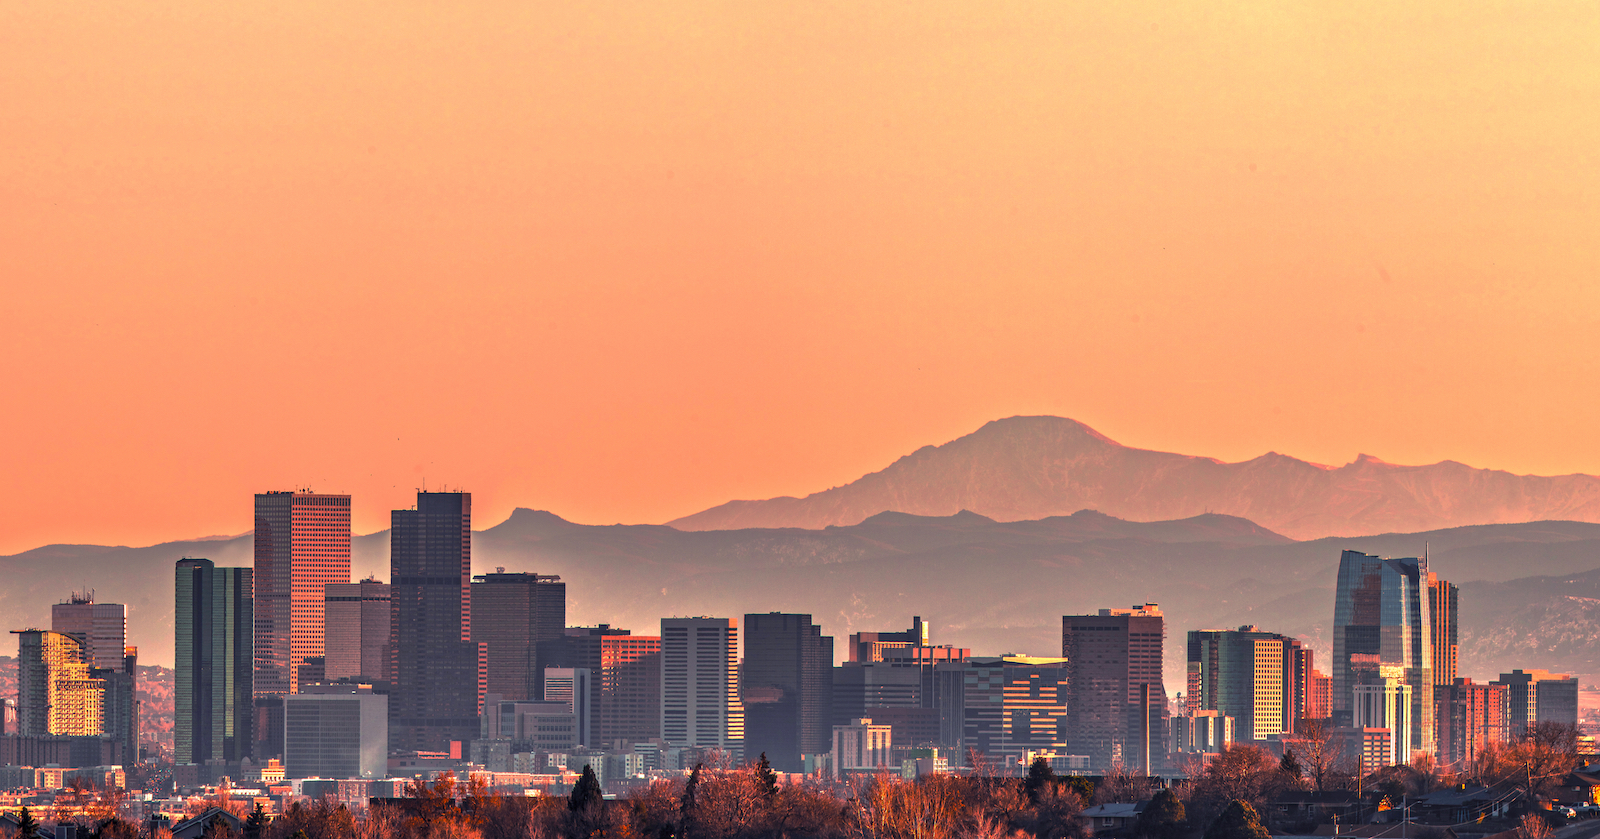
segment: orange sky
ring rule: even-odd
[[[1397,463],[1452,459],[1519,472],[1599,472],[1600,5],[1571,3],[1205,2],[540,2],[24,0],[0,5],[0,554],[58,541],[135,544],[250,528],[252,492],[297,486],[354,493],[357,530],[379,529],[422,481],[474,490],[480,527],[528,505],[590,523],[663,521],[733,498],[806,493],[849,481],[911,450],[1018,412],[1070,415],[1127,444],[1243,460],[1271,449],[1336,464],[1364,451]]]

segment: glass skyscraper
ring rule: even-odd
[[[201,764],[217,758],[232,763],[249,756],[254,742],[252,701],[253,691],[253,571],[249,568],[217,568],[209,559],[185,558],[176,563],[175,608],[175,763],[180,764]]]
[[[1430,582],[1426,558],[1383,558],[1349,550],[1342,552],[1337,582],[1333,635],[1332,709],[1336,720],[1347,725],[1353,720],[1355,687],[1360,684],[1381,684],[1388,673],[1399,672],[1399,680],[1411,688],[1410,747],[1430,753],[1435,749],[1433,653],[1432,645],[1435,629],[1430,606]]]

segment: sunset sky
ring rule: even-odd
[[[353,494],[356,530],[380,530],[422,483],[473,490],[479,528],[527,505],[587,523],[662,522],[730,499],[817,492],[1010,414],[1076,417],[1124,444],[1241,460],[1272,450],[1338,465],[1363,452],[1400,464],[1450,459],[1523,473],[1600,472],[1600,3],[1314,2],[541,2],[21,0],[0,6],[0,554],[54,542],[139,544],[250,529],[252,492],[303,486]]]

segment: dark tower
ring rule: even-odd
[[[803,772],[802,755],[818,754],[830,749],[833,653],[831,636],[822,636],[820,627],[812,623],[811,615],[770,613],[746,615],[742,691],[746,718],[745,755],[750,758],[764,752],[776,771]]]
[[[253,573],[251,568],[218,568],[208,559],[188,558],[177,561],[175,575],[175,756],[177,764],[200,764],[217,759],[232,763],[249,756],[254,742],[252,702],[254,619],[252,593]]]
[[[474,577],[471,587],[471,640],[487,647],[487,693],[497,694],[505,701],[537,701],[543,698],[543,669],[547,666],[571,666],[562,663],[541,660],[540,648],[548,652],[552,643],[560,642],[565,628],[565,585],[558,576],[503,572],[502,568],[496,573]]]
[[[1102,609],[1098,615],[1063,616],[1062,654],[1068,661],[1069,682],[1068,721],[1068,747],[1073,753],[1090,756],[1092,769],[1103,770],[1118,762],[1132,770],[1152,771],[1164,758],[1166,707],[1162,668],[1164,618],[1157,604],[1147,604],[1126,610]],[[1152,744],[1146,757],[1145,738]],[[1146,684],[1149,688],[1148,703],[1144,701]]]
[[[395,659],[392,669],[395,679],[389,703],[391,749],[445,751],[453,741],[468,742],[479,735],[480,647],[470,642],[470,493],[418,492],[416,509],[391,512],[391,629]]]

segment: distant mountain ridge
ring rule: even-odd
[[[1390,556],[1418,556],[1427,545],[1433,570],[1461,585],[1462,673],[1483,680],[1517,667],[1600,674],[1600,524],[1560,522],[1485,525],[1405,534],[1295,541],[1244,519],[1213,513],[1171,521],[1137,522],[1088,511],[1036,520],[1002,522],[965,510],[941,518],[884,512],[846,527],[685,531],[662,525],[581,526],[544,511],[518,509],[506,520],[472,534],[473,568],[559,574],[567,584],[567,625],[609,624],[654,635],[662,617],[696,614],[731,616],[773,611],[810,613],[825,633],[841,640],[851,632],[903,628],[914,614],[931,621],[934,641],[972,648],[977,653],[1059,654],[1060,616],[1147,602],[1159,602],[1168,616],[1166,658],[1170,690],[1181,690],[1185,630],[1254,624],[1307,640],[1327,662],[1335,570],[1343,548]],[[0,612],[9,616],[9,629],[49,625],[50,604],[64,599],[72,587],[92,584],[100,600],[129,604],[129,643],[139,645],[141,663],[171,665],[173,652],[173,564],[182,556],[205,556],[222,565],[251,565],[252,537],[247,535],[219,541],[183,541],[138,548],[54,545],[0,558]],[[352,539],[352,576],[387,578],[389,533],[381,531]]]
[[[1600,522],[1600,477],[1580,474],[1550,477],[1517,475],[1448,461],[1422,466],[1393,465],[1365,454],[1336,469],[1272,452],[1237,464],[1211,458],[1129,448],[1072,419],[1041,416],[994,420],[972,433],[939,446],[925,446],[884,468],[845,485],[806,496],[730,502],[668,523],[681,531],[795,527],[811,529],[856,524],[885,511],[944,517],[965,509],[1000,521],[1039,519],[1090,509],[1130,521],[1175,521],[1210,512],[1240,517],[1294,539],[1411,532],[1472,525],[1555,520]]]

